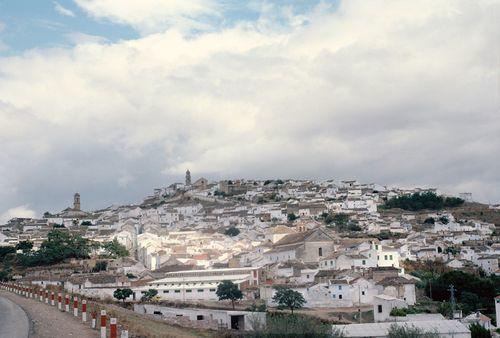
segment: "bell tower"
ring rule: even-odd
[[[186,172],[185,179],[185,184],[186,186],[190,186],[191,184],[191,174],[189,170],[189,168]]]
[[[80,211],[81,206],[80,203],[80,195],[79,193],[75,193],[74,198],[73,209],[76,210]]]

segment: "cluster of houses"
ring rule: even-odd
[[[99,298],[111,297],[116,288],[131,288],[134,292],[129,300],[139,300],[148,289],[156,289],[160,299],[178,301],[216,301],[216,286],[223,280],[231,280],[243,290],[246,299],[262,299],[271,307],[276,285],[283,285],[302,293],[309,308],[348,308],[364,306],[378,306],[380,302],[413,305],[416,300],[415,284],[417,279],[405,273],[402,262],[428,260],[442,262],[452,269],[481,269],[486,274],[499,274],[500,244],[494,239],[495,225],[475,220],[457,220],[451,212],[410,213],[379,213],[378,206],[386,199],[425,190],[389,188],[373,184],[364,184],[353,181],[327,181],[279,180],[257,181],[241,180],[213,182],[201,178],[192,183],[189,171],[185,183],[156,189],[139,204],[115,206],[91,212],[81,211],[80,194],[75,194],[73,206],[56,214],[46,213],[42,219],[13,219],[0,227],[0,245],[14,245],[23,240],[31,240],[37,249],[55,224],[94,241],[101,242],[115,239],[127,248],[130,254],[129,258],[109,262],[107,271],[96,273],[80,262],[59,270],[31,269],[24,278],[32,283],[61,285],[67,290]],[[346,228],[339,230],[335,221],[327,222],[327,216],[344,215]]]

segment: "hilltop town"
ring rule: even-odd
[[[499,276],[500,245],[499,241],[500,211],[498,206],[475,203],[470,193],[444,197],[437,189],[406,189],[348,181],[276,180],[227,180],[212,182],[204,178],[193,180],[188,170],[184,181],[155,189],[138,204],[111,206],[100,210],[84,211],[80,194],[74,194],[73,205],[57,213],[47,212],[39,219],[14,218],[0,227],[0,249],[12,247],[31,264],[2,264],[3,279],[12,279],[32,285],[52,286],[104,301],[116,298],[115,290],[127,288],[133,292],[123,299],[136,304],[134,309],[160,317],[168,322],[184,326],[203,327],[212,329],[249,327],[246,311],[241,311],[238,318],[223,323],[200,314],[182,323],[178,317],[181,305],[211,309],[231,309],[231,302],[222,300],[216,289],[227,280],[236,285],[243,295],[235,300],[238,309],[258,308],[261,312],[278,306],[276,294],[281,288],[297,291],[303,297],[302,310],[323,320],[344,324],[388,321],[396,315],[394,309],[422,309],[422,300],[451,302],[444,280],[439,279],[441,275],[456,271],[487,280]],[[65,232],[94,244],[84,256],[38,263],[28,261],[47,248],[46,241],[54,231]],[[494,287],[491,296],[478,295],[477,308],[461,308],[460,314],[453,308],[452,318],[491,325],[491,318],[478,312],[481,308],[489,315],[493,314],[495,291]],[[447,314],[431,304],[425,310],[433,321],[442,321]],[[176,316],[168,307],[176,305]],[[190,318],[191,314],[186,311],[183,317]],[[152,289],[155,297],[147,297]]]

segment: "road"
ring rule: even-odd
[[[6,298],[0,296],[0,338],[26,338],[29,336],[30,322],[27,315],[21,307],[10,300]]]

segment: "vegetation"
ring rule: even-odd
[[[393,324],[390,328],[388,334],[388,338],[438,338],[439,334],[434,331],[425,331],[419,328],[408,325],[399,325]]]
[[[115,237],[112,241],[106,242],[102,245],[102,247],[106,252],[108,256],[112,258],[127,257],[129,254],[128,249],[127,251],[126,247],[119,243],[117,239]]]
[[[328,228],[334,228],[338,231],[342,232],[351,231],[362,231],[361,227],[355,222],[350,220],[348,215],[344,213],[338,213],[336,214],[323,212],[320,216],[320,220],[321,218]]]
[[[15,248],[16,250],[20,250],[24,253],[26,253],[32,250],[33,246],[33,242],[26,240],[27,241],[22,241],[17,244]]]
[[[231,227],[230,227],[224,231],[224,234],[228,236],[233,237],[239,235],[240,231],[239,229],[233,226]]]
[[[449,223],[449,219],[445,216],[441,216],[439,219],[439,221],[443,224],[447,224]]]
[[[286,308],[290,309],[293,315],[294,310],[302,308],[306,302],[304,298],[301,293],[286,287],[276,287],[276,293],[273,297],[273,301],[277,304],[279,309],[283,309]]]
[[[412,307],[408,308],[393,308],[390,313],[391,316],[401,316],[403,317],[408,315],[409,314],[415,314],[422,313],[423,311],[419,309]]]
[[[417,211],[426,209],[433,210],[439,210],[445,208],[449,208],[461,206],[464,202],[462,199],[454,197],[446,197],[437,195],[432,192],[426,192],[422,193],[415,193],[411,195],[395,197],[388,200],[383,206],[388,209],[395,208],[399,208],[405,210],[413,211]]]
[[[292,222],[299,218],[298,216],[297,216],[293,213],[289,213],[287,216],[288,221]]]
[[[449,287],[452,284],[456,290],[457,309],[462,309],[465,315],[479,309],[483,309],[485,313],[495,313],[494,306],[492,299],[500,292],[500,277],[496,276],[486,276],[482,277],[458,270],[446,271],[442,271],[443,267],[437,262],[429,262],[429,266],[421,265],[420,269],[412,272],[412,274],[422,279],[422,283],[416,285],[424,288],[427,296],[436,301],[445,302],[440,305],[440,312],[445,315],[449,315],[452,309],[447,302],[450,297]]]
[[[94,267],[92,268],[92,272],[95,272],[106,271],[107,269],[108,264],[107,261],[97,261]]]
[[[231,281],[227,280],[223,280],[218,286],[216,292],[217,297],[218,296],[219,300],[231,300],[233,310],[235,307],[235,301],[243,298],[243,294],[242,294],[241,290],[239,290],[238,286]]]
[[[152,300],[156,295],[157,297],[158,291],[155,289],[150,289],[146,291],[141,298],[141,301],[148,301]]]
[[[84,221],[80,224],[83,226],[90,226],[93,224],[89,221],[87,220],[85,221]]]
[[[471,332],[471,338],[490,338],[491,336],[491,332],[479,324],[478,323],[474,323],[470,325],[469,328]]]
[[[124,302],[126,298],[130,297],[133,293],[133,292],[130,288],[126,288],[122,289],[119,288],[115,290],[113,294],[114,298],[121,300]]]
[[[243,337],[254,338],[272,338],[276,337],[289,338],[329,338],[342,337],[342,334],[337,330],[332,330],[331,324],[326,323],[322,323],[319,319],[307,316],[295,314],[293,315],[282,313],[271,313],[267,315],[266,325],[261,325],[256,331],[246,333]]]
[[[424,224],[433,224],[431,225],[435,224],[435,219],[432,217],[428,217],[430,218],[426,218],[424,221]]]
[[[82,259],[89,258],[89,255],[93,248],[90,242],[79,235],[70,233],[70,232],[58,229],[56,229],[49,232],[46,240],[41,245],[39,250],[35,252],[28,251],[18,255],[18,263],[22,266],[29,266],[50,265],[58,263],[70,258]]]

